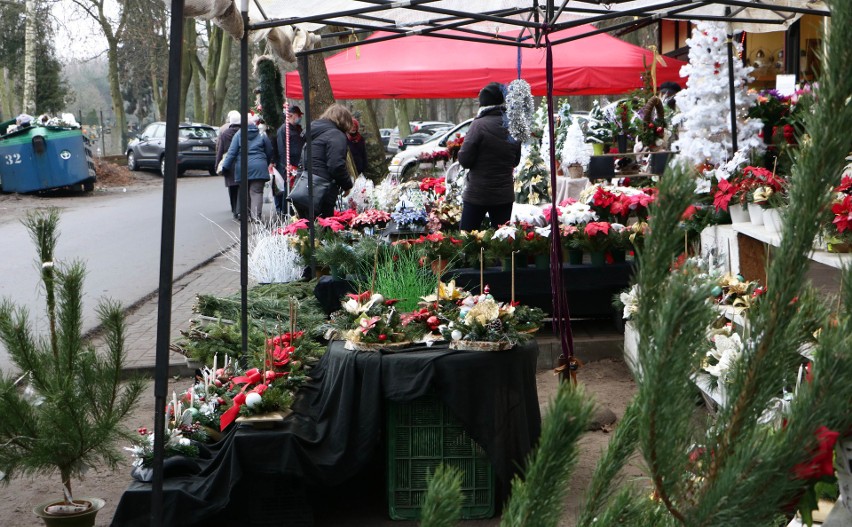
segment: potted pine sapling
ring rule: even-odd
[[[144,386],[141,378],[122,382],[125,324],[122,306],[112,301],[104,301],[97,307],[106,350],[100,354],[82,336],[82,301],[85,266],[80,262],[62,264],[55,262],[53,253],[58,237],[58,210],[30,212],[23,222],[36,246],[46,302],[48,332],[46,336],[37,335],[29,320],[27,311],[6,298],[0,304],[0,338],[17,370],[0,374],[0,406],[4,410],[0,422],[0,475],[0,481],[6,483],[15,475],[47,475],[59,472],[63,494],[37,506],[32,510],[49,525],[92,526],[98,510],[104,506],[103,499],[73,496],[71,481],[91,467],[105,466],[114,468],[123,457],[115,444],[120,440],[130,440],[134,435],[120,425],[136,403]]]

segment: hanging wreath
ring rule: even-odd
[[[516,79],[509,84],[507,89],[506,100],[508,127],[509,132],[512,138],[522,143],[526,142],[531,136],[531,125],[534,108],[534,103],[530,86],[527,82],[521,79]]]
[[[665,134],[666,124],[664,109],[662,101],[659,96],[654,96],[649,99],[640,112],[642,116],[643,121],[638,130],[637,138],[646,149],[652,150],[662,145]]]
[[[284,116],[282,111],[284,100],[282,77],[280,70],[271,57],[264,55],[255,59],[255,73],[258,82],[260,110],[261,116],[273,134],[284,122]]]

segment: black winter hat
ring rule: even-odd
[[[504,97],[501,84],[496,82],[491,82],[481,90],[478,97],[480,106],[490,106],[499,105],[504,103]]]

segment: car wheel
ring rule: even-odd
[[[133,151],[129,151],[127,154],[127,166],[129,170],[134,171],[138,170],[138,164],[135,158],[135,155]]]

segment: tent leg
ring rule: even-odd
[[[152,526],[163,525],[163,467],[165,435],[165,409],[168,378],[170,329],[171,323],[176,204],[177,168],[177,148],[180,116],[179,115],[179,97],[169,97],[166,118],[165,170],[164,174],[160,258],[154,394],[155,398],[154,435],[154,451],[150,522]],[[171,0],[168,93],[180,93],[183,44],[183,18],[184,0]]]
[[[304,111],[305,125],[305,135],[306,141],[305,154],[306,158],[302,162],[307,174],[309,203],[308,207],[309,223],[309,239],[310,247],[314,247],[315,243],[315,224],[314,220],[316,213],[314,209],[314,191],[312,165],[311,115],[311,102],[309,72],[309,57],[305,55],[298,56],[298,63],[299,73],[301,81],[305,107]],[[310,261],[311,277],[316,279],[316,262],[312,250],[310,253]]]
[[[248,47],[249,31],[245,30],[240,41],[240,111],[241,115],[240,140],[240,247],[241,322],[241,351],[240,364],[245,367],[248,356],[248,315],[247,310],[248,268],[248,225],[250,212],[248,205],[249,201],[248,168],[248,73]],[[248,27],[248,14],[246,5],[246,10],[242,11],[243,27]]]
[[[729,89],[730,111],[732,142],[732,155],[738,151],[738,141],[737,112],[736,97],[734,81],[734,65],[733,40],[734,36],[731,32],[728,36],[727,45],[728,71]],[[730,16],[730,8],[726,7],[726,16]]]

